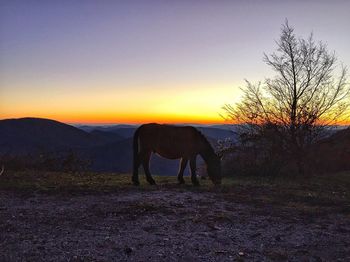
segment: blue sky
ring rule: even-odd
[[[244,78],[256,82],[272,75],[272,71],[262,62],[263,52],[271,53],[276,47],[274,42],[279,36],[281,26],[287,18],[298,35],[305,37],[312,31],[316,39],[327,43],[330,50],[335,50],[338,57],[345,65],[350,65],[350,36],[349,32],[350,18],[350,1],[159,1],[0,1],[0,118],[29,116],[46,117],[68,122],[121,122],[126,123],[155,121],[166,122],[221,122],[219,115],[221,105],[228,103],[233,103],[239,99],[239,87],[244,86]]]

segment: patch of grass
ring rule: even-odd
[[[141,185],[138,187],[133,186],[131,182],[131,174],[105,173],[91,173],[93,172],[79,173],[51,172],[36,171],[8,171],[0,177],[0,190],[31,191],[56,192],[59,191],[68,191],[72,192],[77,191],[95,191],[106,192],[120,190],[128,190],[132,189],[143,190],[148,190],[169,189],[176,188],[180,190],[187,190],[191,189],[200,191],[211,186],[211,182],[207,180],[201,180],[202,187],[198,187],[194,188],[191,183],[189,177],[185,178],[187,184],[179,186],[177,183],[177,176],[153,176],[157,183],[157,186],[152,186],[147,183],[144,176],[140,174],[140,179]]]
[[[71,174],[73,173],[55,172],[31,171],[22,171],[20,172],[8,172],[1,177],[0,178],[0,189],[11,190],[27,190],[50,191],[71,191],[78,190],[76,191],[87,190],[100,191],[115,189],[129,186],[130,182],[129,181],[128,176],[109,173],[103,174],[93,173]]]
[[[350,213],[350,172],[342,172],[338,173],[325,175],[326,174],[304,178],[281,177],[272,179],[267,177],[234,177],[226,179],[224,183],[226,188],[226,197],[239,197],[241,201],[245,200],[263,204],[267,204],[300,210],[302,212],[327,212],[333,210]],[[233,188],[236,188],[236,194],[231,194]]]
[[[334,174],[315,176],[304,179],[300,178],[296,179],[288,177],[284,178],[273,179],[265,177],[238,177],[224,178],[221,186],[213,186],[209,179],[204,180],[200,180],[201,187],[192,186],[189,177],[185,177],[186,185],[178,185],[176,176],[154,176],[158,186],[148,185],[143,175],[140,175],[141,186],[136,187],[131,184],[131,174],[102,173],[85,173],[77,174],[57,172],[28,171],[14,172],[8,171],[0,177],[0,190],[7,190],[21,192],[37,192],[56,193],[65,192],[73,194],[86,193],[103,193],[136,190],[141,191],[173,190],[179,192],[183,192],[190,191],[200,193],[205,193],[210,192],[218,196],[218,201],[222,198],[228,199],[233,202],[244,203],[250,203],[255,205],[280,207],[300,210],[302,212],[327,212],[335,210],[350,214],[350,172],[346,172]]]

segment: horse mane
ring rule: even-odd
[[[206,148],[209,150],[207,151],[211,151],[209,153],[215,154],[215,152],[212,146],[205,135],[200,131],[198,129],[194,129],[196,130],[198,135],[199,135],[206,146]]]

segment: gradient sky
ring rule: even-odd
[[[160,122],[215,123],[223,121],[219,115],[222,105],[236,102],[240,97],[239,87],[244,86],[244,78],[256,82],[272,75],[272,71],[262,62],[263,52],[271,53],[276,47],[274,42],[279,36],[281,26],[287,18],[299,36],[306,36],[312,31],[316,39],[326,42],[330,50],[335,50],[340,61],[350,67],[350,1],[181,1],[63,1],[6,1],[0,0],[0,119],[30,116],[50,118],[69,123],[135,123],[156,121]]]

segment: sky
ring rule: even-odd
[[[155,1],[96,1],[78,1],[0,0],[0,119],[26,117],[38,117],[49,118],[68,123],[142,123],[149,122],[172,123],[223,123],[220,113],[224,104],[235,104],[241,97],[240,87],[244,87],[245,79],[255,82],[273,76],[273,72],[262,60],[264,52],[270,55],[276,48],[275,42],[279,37],[281,27],[286,18],[299,37],[307,37],[312,31],[316,39],[327,43],[329,50],[335,50],[337,56],[344,65],[350,66],[350,15],[350,1],[310,1],[272,1],[207,1],[203,0]]]

